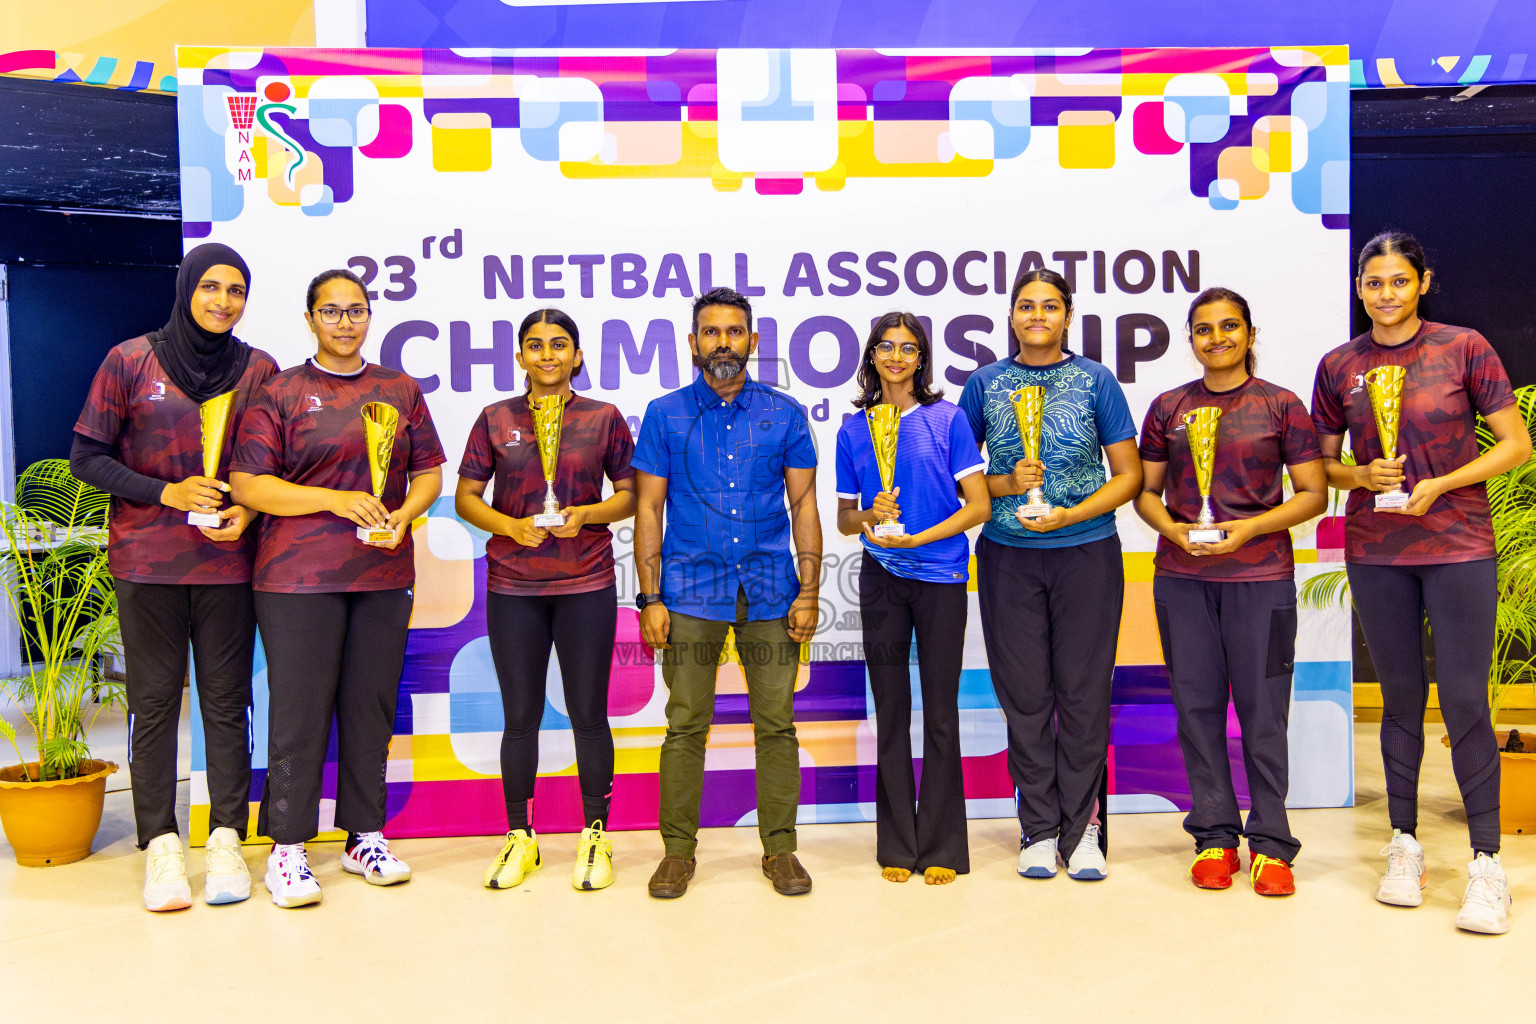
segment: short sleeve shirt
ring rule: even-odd
[[[1140,453],[1144,461],[1167,463],[1163,498],[1175,523],[1194,523],[1202,503],[1184,421],[1185,414],[1203,406],[1220,408],[1210,496],[1215,522],[1254,518],[1284,503],[1283,468],[1321,458],[1317,435],[1302,403],[1294,393],[1252,376],[1237,388],[1215,393],[1198,380],[1160,395],[1149,409],[1143,425]],[[1293,549],[1289,531],[1277,531],[1254,538],[1233,553],[1219,557],[1191,555],[1161,536],[1154,561],[1156,574],[1220,581],[1262,581],[1294,578]]]
[[[700,375],[693,384],[649,403],[633,459],[633,468],[667,479],[666,522],[662,545],[661,592],[669,610],[717,621],[735,621],[738,588],[745,589],[750,620],[783,618],[800,590],[792,552],[785,478],[786,468],[814,468],[818,460],[803,406],[786,395],[749,378],[733,401],[723,401]]]
[[[1043,386],[1046,390],[1041,443],[1045,499],[1054,507],[1076,507],[1107,481],[1102,447],[1136,438],[1136,429],[1124,394],[1113,374],[1098,362],[1073,354],[1056,363],[1042,367],[1028,367],[1009,356],[973,372],[958,401],[976,437],[986,445],[989,475],[1010,474],[1024,452],[1009,394],[1022,386]],[[1044,534],[1031,533],[1018,522],[1015,512],[1028,500],[1024,494],[993,497],[991,518],[982,531],[987,539],[1010,546],[1046,548],[1072,546],[1105,539],[1116,533],[1113,512]]]
[[[1479,454],[1475,434],[1475,414],[1489,415],[1515,402],[1508,377],[1495,351],[1481,335],[1469,329],[1424,321],[1413,339],[1399,346],[1379,346],[1367,332],[1325,355],[1317,370],[1311,414],[1319,435],[1349,435],[1349,445],[1359,465],[1384,457],[1363,375],[1375,367],[1392,363],[1406,368],[1397,454],[1404,457],[1405,491],[1424,478],[1442,476],[1474,460]],[[1362,488],[1349,491],[1346,507],[1346,561],[1368,564],[1437,564],[1495,557],[1496,551],[1485,484],[1479,483],[1445,492],[1419,517],[1374,510],[1374,492]]]
[[[542,512],[546,485],[528,399],[526,394],[486,406],[470,432],[458,473],[465,480],[492,481],[491,508],[518,519]],[[493,536],[487,543],[489,591],[500,594],[529,595],[591,592],[615,584],[611,531],[607,524],[588,523],[572,538],[548,537],[538,548],[528,548],[505,536]],[[626,421],[615,406],[573,394],[564,407],[553,492],[562,507],[595,504],[603,499],[604,477],[616,481],[632,477],[633,440]]]
[[[272,475],[296,484],[337,490],[373,492],[361,408],[371,402],[385,402],[399,411],[395,439],[381,502],[392,511],[405,499],[409,475],[440,465],[446,460],[428,409],[415,379],[402,372],[368,363],[357,375],[332,374],[310,361],[273,376],[253,401],[241,425],[231,470],[258,475]],[[357,536],[354,522],[328,512],[291,516],[262,516],[252,589],[277,593],[319,593],[397,589],[412,585],[416,576],[410,530],[394,550],[364,544]]]
[[[138,337],[112,348],[96,374],[74,431],[99,442],[117,446],[121,463],[136,473],[171,483],[203,474],[200,405],[184,394],[166,374],[147,337]],[[249,583],[258,531],[249,528],[238,541],[215,543],[187,522],[187,513],[167,506],[144,504],[113,496],[110,516],[108,548],[110,573],[116,578],[132,582],[179,585]],[[219,466],[218,479],[227,482],[235,432],[256,391],[279,369],[270,355],[255,349],[239,382]]]
[[[967,420],[956,405],[942,400],[926,405],[914,405],[902,414],[897,433],[897,448],[893,478],[902,524],[909,535],[917,534],[949,518],[963,506],[956,489],[958,480],[982,471],[985,465]],[[861,537],[866,552],[894,575],[927,582],[962,583],[968,579],[968,543],[964,532],[914,548],[882,548]],[[838,498],[859,500],[861,508],[869,508],[882,487],[866,412],[862,410],[844,421],[837,436],[836,472]]]

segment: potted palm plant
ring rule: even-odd
[[[1489,704],[1495,728],[1506,700],[1517,687],[1536,683],[1536,453],[1530,460],[1488,481],[1487,486],[1498,559],[1498,598],[1493,656],[1489,676]],[[1497,731],[1501,752],[1501,830],[1508,835],[1536,833],[1536,736],[1526,740],[1515,730]],[[1345,569],[1315,575],[1302,586],[1298,597],[1305,606],[1322,607],[1342,602],[1349,589]],[[1536,385],[1516,389],[1517,408],[1536,443]],[[1496,440],[1479,416],[1476,435],[1484,451]]]
[[[0,509],[5,546],[0,549],[0,577],[12,614],[21,627],[23,651],[30,662],[21,676],[0,681],[0,699],[15,704],[32,736],[35,760],[24,758],[13,724],[0,717],[0,737],[10,743],[21,763],[0,769],[0,822],[20,864],[32,866],[61,865],[87,856],[101,819],[106,778],[118,765],[91,758],[86,737],[99,713],[124,702],[122,685],[100,675],[101,659],[121,653],[115,593],[104,547],[109,496],[71,476],[66,459],[53,459],[31,465],[17,480],[16,501]]]

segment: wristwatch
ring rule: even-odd
[[[642,612],[648,604],[661,603],[662,599],[662,595],[658,593],[649,594],[641,593],[636,596],[634,604]]]

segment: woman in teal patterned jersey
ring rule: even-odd
[[[1113,510],[1134,498],[1143,482],[1134,426],[1122,389],[1109,369],[1063,348],[1072,318],[1072,289],[1058,273],[1041,269],[1022,274],[1012,289],[1009,326],[1017,351],[971,375],[959,402],[988,455],[987,478],[993,514],[976,546],[978,597],[990,672],[1007,723],[1009,772],[1017,791],[1021,832],[1020,875],[1031,878],[1054,878],[1061,850],[1071,878],[1094,881],[1108,875],[1098,798],[1106,775],[1111,684],[1125,579]],[[1044,388],[1039,459],[1026,459],[1011,395],[1027,386]],[[1027,494],[1040,487],[1048,510],[1035,509]]]

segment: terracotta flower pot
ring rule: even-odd
[[[1506,835],[1528,835],[1536,833],[1536,753],[1514,753],[1503,750],[1509,739],[1509,729],[1494,733],[1499,747],[1501,780],[1500,793],[1500,833]],[[1450,746],[1449,735],[1442,738],[1442,745]],[[1536,734],[1532,734],[1526,742],[1533,745]]]
[[[80,764],[81,775],[73,779],[36,782],[23,781],[23,765],[0,768],[0,823],[14,851],[17,863],[24,866],[52,866],[73,862],[88,856],[102,816],[106,777],[119,769],[116,763],[84,759]],[[37,764],[24,766],[35,776]]]

